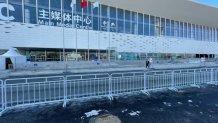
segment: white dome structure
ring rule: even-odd
[[[23,68],[26,64],[26,56],[21,55],[16,48],[10,48],[5,54],[1,55],[0,56],[0,70],[10,69],[14,69]]]

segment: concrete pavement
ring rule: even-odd
[[[146,69],[144,64],[143,62],[132,64],[134,63],[126,64],[118,64],[111,62],[113,63],[105,63],[97,64],[94,62],[89,62],[91,63],[77,64],[72,64],[68,63],[68,64],[66,67],[64,63],[59,63],[52,66],[34,67],[31,67],[25,68],[21,70],[8,70],[0,71],[0,78],[9,78],[12,76],[17,76],[15,77],[24,76],[34,76],[53,75],[63,75],[64,72],[67,72],[69,74],[83,74],[92,73],[113,72],[132,71],[141,71],[148,70],[150,69]],[[152,64],[151,68],[154,69],[173,69],[192,68],[198,68],[203,66],[199,63],[179,63],[175,64],[169,63],[163,63],[161,64]],[[208,67],[217,67],[218,65],[218,64],[217,64],[213,62],[207,62],[206,65]]]

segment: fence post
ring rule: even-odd
[[[67,77],[65,76],[63,77],[63,81],[64,95],[64,100],[63,107],[65,108],[66,107],[67,99]]]
[[[171,86],[173,89],[175,85],[174,84],[174,71],[172,71],[171,76]]]
[[[146,84],[146,71],[144,71],[144,91],[148,90],[147,89]]]
[[[194,69],[194,85],[196,85],[196,69]]]
[[[213,78],[214,80],[213,75],[213,69],[212,67],[210,73],[211,77],[210,75],[211,80],[210,78],[212,84],[213,82]]]
[[[112,96],[112,74],[109,74],[109,96]]]

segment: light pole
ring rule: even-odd
[[[61,18],[62,24],[62,34],[63,48],[63,55],[62,53],[63,57],[63,60],[65,68],[65,72],[67,72],[67,59],[65,51],[65,36],[64,38],[65,34],[65,30],[64,26],[65,26],[64,22],[64,18],[63,13],[64,13],[63,0],[61,0],[61,11],[62,9],[61,13],[62,19]]]

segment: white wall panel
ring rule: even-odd
[[[65,44],[65,48],[74,49],[76,48],[76,40],[78,49],[88,49],[88,47],[91,49],[107,49],[109,46],[109,42],[111,48],[115,48],[119,52],[134,52],[155,53],[181,53],[204,54],[218,54],[218,42],[198,41],[188,39],[171,37],[160,37],[140,36],[129,34],[113,33],[93,31],[91,29],[89,32],[86,30],[66,28],[65,27],[64,31],[62,27],[57,27],[38,25],[25,24],[15,23],[10,23],[0,22],[0,49],[7,49],[11,47],[17,47],[40,48],[63,48],[63,39]],[[77,41],[76,38],[76,30],[77,32]],[[89,36],[89,41],[87,40]],[[64,39],[63,38],[64,33]]]

